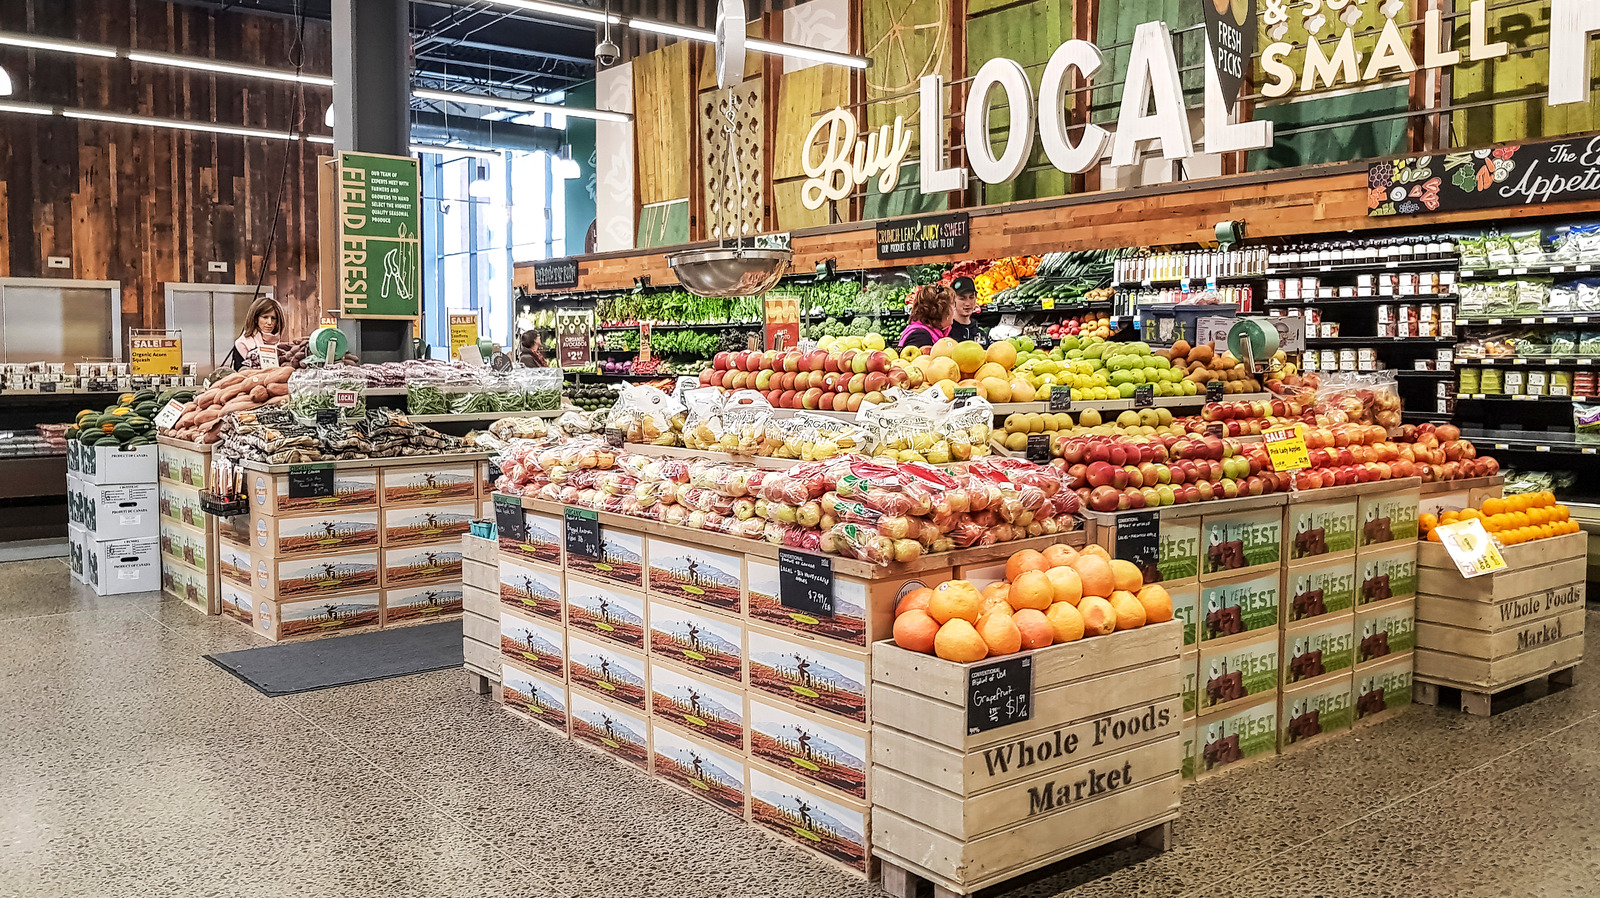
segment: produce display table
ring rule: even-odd
[[[922,556],[916,562],[880,566],[843,557],[796,553],[807,567],[831,562],[830,610],[785,603],[779,545],[526,498],[500,496],[495,499],[500,538],[498,565],[500,680],[496,693],[509,710],[670,782],[686,792],[862,876],[873,868],[870,777],[876,711],[869,688],[873,654],[891,634],[895,604],[910,591],[951,579],[960,570],[999,566],[1014,552],[1060,543],[1083,545],[1082,531]],[[595,538],[593,555],[574,554],[570,547]],[[569,513],[579,529],[568,534]]]

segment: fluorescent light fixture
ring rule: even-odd
[[[630,19],[627,24],[629,28],[634,30],[705,42],[715,42],[715,35],[713,31],[670,23],[638,19]]]
[[[94,56],[104,58],[116,58],[119,54],[116,48],[67,40],[61,40],[37,37],[28,34],[10,33],[0,33],[0,44],[31,49],[51,50],[81,55]]]
[[[532,13],[549,15],[553,17],[600,23],[620,24],[621,18],[614,14],[608,16],[600,11],[564,4],[545,2],[538,0],[488,0],[492,5],[516,9]]]
[[[745,46],[748,51],[767,53],[781,56],[837,65],[855,69],[866,69],[870,63],[870,59],[837,52],[759,39],[747,39]]]
[[[217,73],[237,75],[323,86],[333,86],[334,82],[331,77],[299,73],[285,69],[278,69],[242,64],[225,62],[208,58],[201,58],[134,50],[126,52],[126,58],[131,61]]]
[[[330,128],[335,127],[336,116],[333,104],[330,104],[325,114],[325,125]]]
[[[476,105],[526,112],[556,114],[612,122],[631,122],[631,116],[621,113],[592,109],[578,108],[536,101],[513,100],[478,94],[440,91],[428,89],[413,90],[413,96],[420,99]]]
[[[330,145],[334,143],[334,138],[330,136],[314,135],[306,135],[304,139],[309,143],[317,144]]]
[[[174,129],[283,140],[297,140],[300,136],[290,133],[212,123],[114,114],[82,109],[63,109],[62,114],[69,118],[110,123],[161,127]]]
[[[8,72],[2,67],[0,67],[0,97],[12,95],[14,91],[13,84]]]
[[[49,106],[38,104],[6,102],[0,102],[0,112],[10,112],[33,115],[48,116],[55,114],[55,109]]]
[[[427,153],[431,154],[464,156],[492,160],[499,160],[503,158],[502,154],[498,152],[462,146],[455,146],[436,144],[410,144],[410,151],[415,154]]]

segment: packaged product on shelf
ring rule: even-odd
[[[686,411],[683,404],[668,394],[651,387],[630,385],[622,388],[616,404],[607,420],[607,428],[621,430],[627,442],[672,446],[680,443],[679,435],[684,423]]]
[[[1484,268],[1490,265],[1488,254],[1487,236],[1482,234],[1474,235],[1469,235],[1462,236],[1458,245],[1460,255],[1459,264],[1464,269]]]
[[[303,423],[314,423],[318,412],[334,411],[341,417],[363,418],[367,411],[365,402],[366,380],[354,366],[336,365],[296,369],[288,379],[289,395],[287,406]]]
[[[462,375],[448,368],[428,368],[414,373],[405,380],[407,399],[407,411],[414,415],[440,415],[450,413],[450,400],[446,390],[451,384],[460,382]]]

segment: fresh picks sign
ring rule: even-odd
[[[1195,149],[1170,32],[1164,21],[1138,25],[1129,51],[1123,96],[1114,131],[1089,123],[1075,142],[1071,137],[1064,95],[1074,74],[1088,83],[1099,76],[1115,82],[1118,72],[1102,72],[1105,56],[1092,42],[1073,40],[1059,46],[1043,70],[1037,97],[1022,64],[1004,57],[988,60],[970,81],[963,121],[987,122],[998,92],[1012,114],[997,156],[985,128],[965,129],[968,168],[945,166],[944,77],[930,74],[920,80],[920,192],[930,194],[964,189],[971,175],[989,185],[1013,180],[1023,169],[1037,140],[1052,165],[1065,173],[1084,173],[1100,165],[1109,147],[1111,167],[1136,165],[1145,144],[1157,144],[1166,160],[1192,158]],[[1355,46],[1356,31],[1347,27],[1336,40],[1309,42],[1298,72],[1285,61],[1296,47],[1278,39],[1261,50],[1262,94],[1269,99],[1329,88],[1352,89],[1394,76],[1499,58],[1510,54],[1509,44],[1489,41],[1487,0],[1473,0],[1468,11],[1467,47],[1458,49],[1437,8],[1423,15],[1419,58],[1391,12],[1367,58]],[[802,185],[802,203],[810,210],[845,197],[874,178],[881,194],[897,187],[912,137],[901,118],[862,138],[854,114],[837,108],[821,116],[807,136],[802,161],[807,180]],[[1273,144],[1272,122],[1239,121],[1231,114],[1254,32],[1253,15],[1218,8],[1208,31],[1218,36],[1205,65],[1204,148],[1209,153],[1264,149]],[[1600,31],[1600,3],[1595,0],[1550,0],[1549,106],[1589,102],[1589,36]],[[1325,9],[1330,18],[1360,0],[1257,0],[1269,37],[1296,11],[1309,18]]]

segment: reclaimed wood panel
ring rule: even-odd
[[[966,23],[966,65],[968,74],[974,74],[992,58],[1010,58],[1024,65],[1037,96],[1044,67],[1057,48],[1074,36],[1073,10],[1069,0],[1037,0],[1021,5],[1005,6],[979,15],[976,3],[968,8],[972,14]],[[1034,145],[1027,167],[1019,177],[1009,183],[979,186],[982,203],[992,204],[1063,195],[1068,192],[1069,177],[1051,165],[1038,140],[1035,126]],[[990,143],[996,153],[1003,153],[1010,115],[997,88],[988,126]],[[988,2],[986,8],[1000,6],[995,2]]]
[[[1590,103],[1548,107],[1544,95],[1548,88],[1550,21],[1548,0],[1532,0],[1488,5],[1488,40],[1510,43],[1508,56],[1476,63],[1467,59],[1467,13],[1471,0],[1456,0],[1455,47],[1462,51],[1462,63],[1453,68],[1452,99],[1457,104],[1499,99],[1499,104],[1458,111],[1452,114],[1454,145],[1476,145],[1579,133],[1600,128],[1599,96],[1592,91]],[[1600,71],[1600,47],[1591,43],[1591,72]],[[1523,94],[1531,97],[1525,102],[1504,102]]]
[[[306,333],[317,323],[315,145],[45,117],[4,115],[0,154],[0,277],[43,277],[67,273],[44,267],[47,255],[70,256],[70,277],[121,282],[125,327],[160,327],[164,318],[164,284],[171,282],[253,284],[265,266],[265,283],[284,302],[289,333]],[[0,49],[0,62],[13,77],[17,99],[70,107],[294,131],[321,131],[322,112],[331,100],[330,89],[8,47]],[[0,0],[0,19],[45,36],[278,67],[285,67],[295,25],[288,19],[235,13],[223,14],[152,0]],[[311,20],[305,30],[305,71],[326,73],[331,63],[331,27]],[[281,212],[271,257],[266,244],[281,190]],[[208,273],[210,260],[229,263],[227,275]]]
[[[693,112],[691,92],[691,42],[681,41],[636,58],[633,64],[634,109],[640,113],[635,118],[638,200],[641,206],[689,198],[693,139]]]

